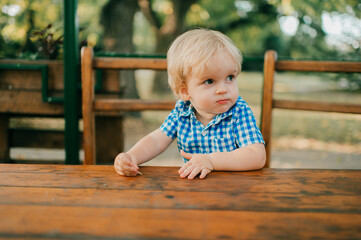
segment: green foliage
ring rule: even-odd
[[[51,41],[56,43],[56,39],[62,35],[63,21],[63,0],[2,0],[0,4],[0,58],[16,58],[35,59],[45,57],[43,53],[46,48],[42,48],[40,53],[38,46],[33,40],[31,33],[40,29],[46,29],[50,23],[52,26],[51,32],[48,33],[48,37],[53,38]],[[99,24],[99,13],[102,7],[108,0],[79,0],[78,4],[79,24],[80,28],[85,30],[80,32],[79,40],[83,45],[90,43],[90,45],[99,48],[101,47],[101,38],[102,30]],[[62,47],[59,45],[58,53],[56,59],[62,59]],[[55,58],[54,53],[50,58]]]
[[[63,39],[63,35],[56,37],[52,29],[52,25],[50,23],[47,27],[42,30],[37,30],[32,32],[31,34],[34,38],[35,40],[38,44],[38,51],[42,54],[45,59],[49,59],[52,60],[56,59],[59,53],[60,48],[62,47]]]
[[[262,56],[266,49],[275,49],[281,57],[324,59],[329,58],[336,58],[360,60],[360,35],[352,35],[350,31],[346,32],[347,36],[341,39],[339,45],[330,42],[330,37],[323,27],[322,23],[324,14],[328,13],[332,16],[348,17],[360,21],[361,13],[361,4],[356,0],[330,0],[326,1],[312,0],[299,1],[271,0],[224,0],[220,1],[206,0],[197,0],[189,9],[184,20],[185,30],[197,26],[210,28],[222,31],[233,39],[241,50],[247,56],[251,55]],[[43,29],[51,23],[57,29],[62,29],[62,0],[5,0],[0,2],[0,8],[3,13],[0,18],[0,58],[9,57],[22,57],[35,58],[39,57],[36,46],[30,40],[30,33],[37,29]],[[100,50],[103,46],[102,37],[103,30],[99,23],[99,19],[101,10],[108,0],[78,0],[79,25],[82,30],[79,37],[82,45],[90,45]],[[140,15],[136,13],[134,41],[135,47],[143,52],[152,53],[155,37],[151,30],[151,26]],[[163,24],[176,5],[172,0],[154,0],[149,1],[156,16],[156,21]],[[294,35],[288,35],[283,32],[280,23],[280,18],[293,16],[298,22],[298,28]]]
[[[40,57],[36,45],[30,40],[32,32],[37,29],[43,29],[51,23],[56,29],[61,28],[62,24],[62,0],[44,0],[40,1],[34,0],[6,0],[0,2],[0,11],[2,11],[0,19],[0,58],[22,58],[35,59]]]

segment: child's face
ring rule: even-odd
[[[226,112],[236,103],[238,96],[237,76],[238,74],[237,65],[234,59],[227,53],[223,52],[214,55],[207,63],[202,73],[190,75],[187,79],[187,86],[180,89],[180,95],[183,100],[190,100],[196,111],[197,117],[210,120],[218,114]]]

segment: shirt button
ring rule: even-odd
[[[209,131],[203,131],[202,134],[203,136],[207,135],[207,132]]]

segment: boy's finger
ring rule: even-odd
[[[189,160],[190,159],[192,158],[192,154],[191,153],[187,153],[182,150],[180,152],[181,156]]]
[[[191,166],[190,166],[186,168],[180,175],[181,178],[185,178],[186,177],[192,172],[194,168]]]
[[[200,170],[197,166],[196,168],[194,168],[188,176],[188,179],[194,179],[194,177],[195,177],[199,174]]]
[[[178,171],[179,174],[182,174],[185,168],[185,165],[183,165]]]
[[[131,166],[137,169],[138,171],[139,169],[139,168],[137,164],[134,160],[130,159],[130,166]]]
[[[130,172],[137,173],[139,169],[137,168],[139,167],[135,167],[131,165],[126,164],[121,167],[126,171]]]
[[[116,174],[117,173],[121,175],[124,175],[123,171],[118,167],[115,167]]]
[[[207,169],[203,169],[201,172],[200,176],[199,177],[200,179],[204,179],[211,171]]]
[[[122,163],[120,163],[124,166],[122,167],[127,167],[127,169],[135,168],[133,169],[138,170],[139,170],[139,168],[135,162],[133,161],[132,160],[130,157],[126,156],[125,158],[124,156]]]
[[[178,173],[181,174],[190,166],[190,162],[189,161],[185,163],[184,163],[180,169],[179,169]]]

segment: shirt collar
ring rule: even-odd
[[[216,116],[211,122],[211,124],[217,124],[223,120],[224,119],[228,117],[233,115],[235,111],[235,108],[236,102],[229,110],[223,113],[216,115]]]
[[[184,101],[183,110],[180,115],[181,116],[185,117],[189,116],[193,113],[195,116],[194,112],[194,108],[191,103],[190,101]]]

